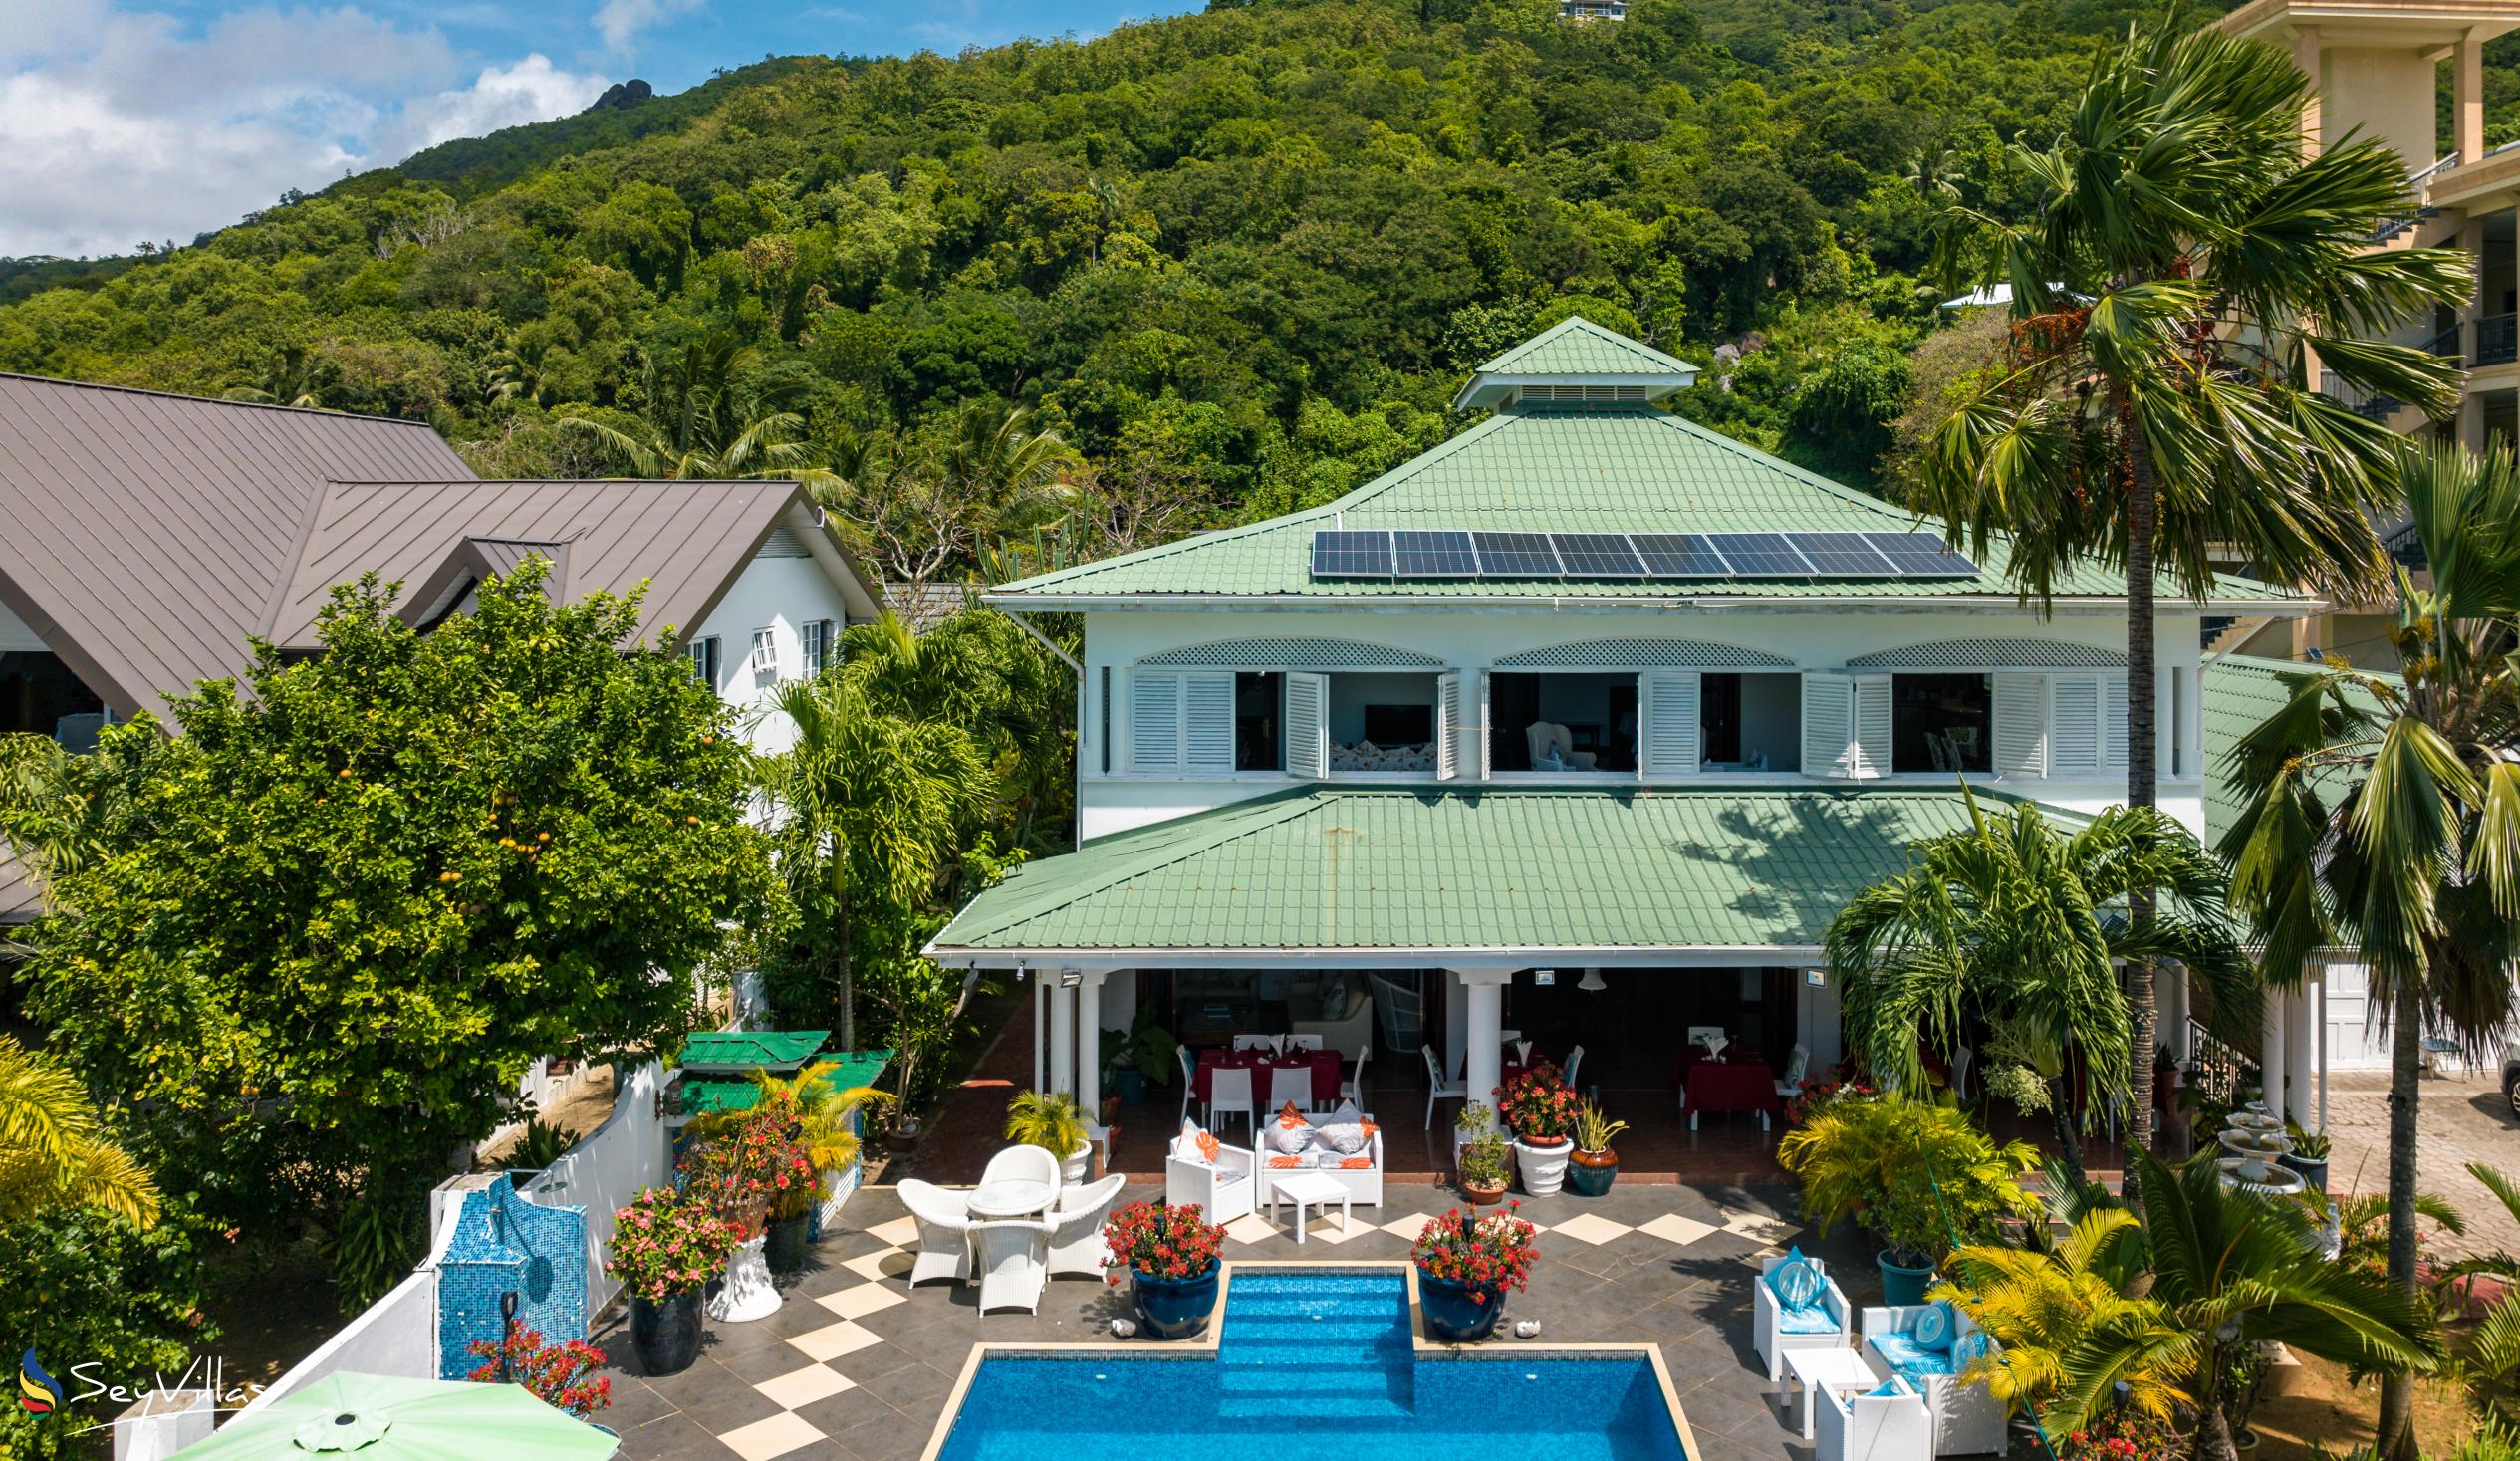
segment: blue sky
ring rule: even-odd
[[[374,0],[359,4],[231,3],[227,0],[0,0],[0,255],[125,253],[142,238],[186,241],[294,188],[316,189],[351,171],[388,164],[432,142],[579,112],[611,83],[635,76],[668,93],[768,54],[897,54],[991,44],[1020,36],[1097,35],[1131,19],[1197,8],[1191,0],[813,0],[781,4],[712,0]]]

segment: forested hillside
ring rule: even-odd
[[[1021,43],[948,59],[764,61],[677,96],[453,144],[277,207],[171,253],[84,272],[0,310],[0,368],[428,417],[488,475],[821,468],[891,572],[968,569],[993,536],[1074,503],[1078,553],[1320,501],[1457,430],[1445,404],[1469,364],[1574,310],[1690,359],[1723,362],[1677,405],[1715,426],[1852,481],[1873,480],[1915,382],[1936,292],[1921,282],[1931,213],[1948,198],[2004,209],[2003,144],[2051,129],[2097,47],[2141,11],[2131,0],[1637,0],[1628,23],[1561,23],[1550,0],[1223,0],[1207,13],[1135,26],[1088,43]],[[1079,455],[1052,470],[1024,433],[1053,431]],[[563,428],[577,414],[616,431]]]

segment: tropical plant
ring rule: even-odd
[[[114,827],[127,812],[134,783],[145,759],[147,741],[129,737],[104,737],[95,751],[83,755],[70,752],[49,735],[0,733],[0,840],[12,845],[51,905],[53,881],[81,869],[111,850]]]
[[[964,400],[951,419],[937,464],[946,481],[978,516],[977,533],[985,542],[1040,526],[1058,515],[1069,498],[1059,478],[1077,457],[1057,432],[1037,429],[1034,412],[992,396]]]
[[[303,345],[287,345],[278,350],[252,383],[226,392],[231,399],[309,409],[322,408],[336,374],[325,361]]]
[[[475,1383],[518,1383],[543,1401],[583,1421],[611,1403],[610,1378],[599,1373],[607,1359],[605,1351],[580,1339],[551,1342],[536,1329],[509,1332],[503,1340],[473,1340],[467,1347],[469,1354],[481,1362],[465,1376]]]
[[[564,1155],[577,1138],[577,1134],[535,1116],[529,1119],[508,1151],[498,1164],[505,1171],[537,1171],[550,1167]]]
[[[2450,1261],[2438,1271],[2438,1286],[2444,1296],[2474,1297],[2478,1279],[2497,1286],[2479,1321],[2469,1335],[2450,1371],[2488,1430],[2507,1438],[2520,1434],[2520,1257],[2503,1250]],[[2520,1221],[2520,1185],[2489,1163],[2470,1162],[2465,1170],[2492,1194],[2515,1223]],[[2464,1232],[2452,1211],[2442,1226],[2453,1232]]]
[[[1997,1349],[1972,1367],[1996,1398],[2036,1414],[2051,1435],[2084,1429],[2103,1419],[2117,1403],[2115,1384],[2128,1384],[2127,1405],[2141,1414],[2165,1421],[2181,1415],[2191,1400],[2185,1383],[2193,1368],[2193,1346],[2164,1304],[2133,1291],[2142,1267],[2143,1234],[2136,1214],[2120,1205],[2092,1207],[2073,1219],[2062,1240],[2049,1247],[2021,1247],[2006,1243],[1969,1244],[1957,1249],[1945,1264],[1947,1279],[1930,1297],[1952,1299],[1995,1342]],[[2116,1361],[2105,1370],[2088,1364],[2087,1355],[2105,1345]]]
[[[1556,1064],[1541,1060],[1494,1090],[1498,1119],[1522,1141],[1535,1145],[1555,1145],[1569,1140],[1574,1133],[1583,1099],[1566,1084]]]
[[[1629,1122],[1608,1120],[1598,1102],[1587,1100],[1580,1105],[1575,1124],[1576,1148],[1590,1156],[1606,1152],[1615,1138],[1630,1128]]]
[[[1108,1029],[1102,1032],[1102,1051],[1113,1067],[1133,1069],[1156,1087],[1168,1085],[1175,1071],[1177,1042],[1172,1034],[1157,1023],[1155,1007],[1149,1002],[1140,1002],[1136,1008],[1127,1029]]]
[[[1509,1202],[1502,1211],[1466,1215],[1456,1208],[1427,1221],[1412,1244],[1410,1257],[1424,1277],[1463,1286],[1472,1304],[1485,1304],[1490,1295],[1508,1293],[1527,1287],[1538,1256],[1534,1224],[1518,1217],[1519,1202]]]
[[[806,419],[792,409],[748,409],[735,378],[756,361],[758,352],[727,332],[714,332],[687,345],[681,355],[650,363],[644,382],[648,416],[617,424],[585,413],[560,416],[561,431],[581,435],[607,453],[618,467],[636,478],[675,480],[770,478],[799,481],[810,487],[831,481],[831,473],[813,462],[811,448],[801,440]]]
[[[1087,1119],[1074,1096],[1066,1093],[1021,1092],[1010,1101],[1003,1133],[1007,1140],[1048,1150],[1054,1157],[1064,1160],[1087,1143]]]
[[[47,1055],[26,1050],[12,1037],[0,1034],[0,1226],[62,1206],[94,1207],[147,1228],[159,1217],[159,1196],[149,1174],[129,1152],[109,1138],[86,1089],[69,1070]]]
[[[614,1231],[607,1247],[606,1270],[632,1295],[655,1303],[701,1290],[743,1237],[741,1229],[721,1215],[709,1201],[668,1188],[646,1188],[615,1213]]]
[[[863,1142],[855,1128],[859,1110],[891,1104],[894,1096],[872,1086],[841,1088],[831,1078],[840,1068],[837,1062],[819,1061],[785,1077],[758,1068],[747,1076],[755,1091],[755,1106],[774,1105],[791,1123],[790,1136],[805,1157],[816,1179],[772,1203],[772,1217],[784,1219],[802,1215],[819,1193],[819,1174],[844,1170],[858,1160]],[[686,1133],[704,1140],[724,1134],[739,1126],[743,1112],[710,1112],[689,1122]]]
[[[843,633],[841,674],[879,711],[907,720],[949,724],[970,733],[991,763],[1004,803],[993,808],[992,824],[1003,844],[1036,852],[1067,850],[1040,840],[1042,823],[1062,821],[1073,795],[1074,714],[1073,671],[1004,614],[990,609],[970,609],[918,634],[888,609],[873,623],[852,625]],[[1061,631],[1069,652],[1078,649],[1079,638],[1073,627]]]
[[[1485,1103],[1467,1101],[1456,1117],[1456,1159],[1458,1179],[1463,1187],[1489,1191],[1500,1190],[1510,1182],[1510,1145]]]
[[[0,1227],[0,1328],[13,1345],[42,1357],[68,1392],[63,1406],[46,1415],[16,1403],[0,1408],[0,1453],[17,1461],[95,1461],[102,1432],[86,1428],[111,1422],[122,1405],[87,1392],[93,1383],[120,1386],[127,1396],[141,1394],[219,1349],[220,1328],[205,1310],[205,1249],[226,1247],[215,1230],[176,1201],[149,1228],[96,1207],[55,1204]]]
[[[2263,578],[2351,597],[2379,584],[2385,563],[2364,509],[2394,497],[2395,433],[2303,381],[2308,357],[2360,398],[2394,397],[2437,414],[2455,399],[2457,362],[2384,341],[2398,322],[2466,299],[2471,270],[2457,249],[2371,249],[2376,225],[2405,205],[2407,162],[2369,136],[2306,147],[2302,122],[2316,85],[2276,46],[2231,38],[2175,12],[2142,25],[2100,59],[2052,144],[2015,143],[2010,157],[2030,207],[2016,219],[1969,206],[1946,212],[1939,257],[1950,279],[2011,285],[2015,331],[2006,365],[1970,384],[1923,453],[1908,503],[1983,556],[2001,538],[2006,571],[2027,595],[2044,602],[2080,564],[2099,561],[2123,569],[2128,595],[2129,807],[2156,805],[2155,578],[2202,599],[2236,547]],[[2148,1051],[2156,1038],[2150,949],[2138,948],[2127,969],[2135,1048]],[[2151,1069],[2139,1062],[2130,1094],[2135,1141],[2149,1142]],[[2129,899],[2139,942],[2153,914],[2146,887]]]
[[[1993,1239],[2004,1220],[2035,1217],[2040,1202],[2019,1180],[2038,1163],[2035,1151],[2025,1142],[1995,1143],[1952,1103],[1890,1094],[1865,1097],[1841,1096],[1782,1139],[1777,1160],[1802,1183],[1804,1212],[1824,1232],[1837,1221],[1855,1219],[1876,1236],[1901,1267],[1929,1267],[1954,1248]]]
[[[771,803],[777,862],[801,921],[782,967],[789,978],[811,988],[773,991],[792,1019],[827,1009],[840,1049],[857,1049],[854,977],[857,948],[890,926],[880,947],[897,947],[899,922],[923,911],[942,877],[957,865],[961,835],[994,795],[995,778],[971,735],[951,724],[906,718],[881,710],[844,677],[823,676],[781,685],[775,707],[793,726],[789,748],[757,762],[757,781]]]
[[[2061,830],[2032,802],[1993,816],[1969,793],[1969,827],[1913,845],[1907,870],[1858,893],[1832,921],[1825,939],[1825,956],[1841,990],[1847,1031],[1874,1073],[1907,1091],[1926,1088],[1925,1049],[1953,1050],[1973,1021],[2000,1023],[2015,1064],[2034,1065],[2052,1093],[2049,1107],[2063,1151],[2080,1171],[2077,1111],[2094,1112],[2129,1095],[2135,1064],[2149,1070],[2152,1044],[2139,1035],[2118,965],[2159,956],[2185,964],[2233,1039],[2247,1038],[2258,1002],[2255,974],[2223,907],[2223,869],[2177,822],[2149,809],[2109,809],[2076,830]],[[2156,917],[2141,923],[2124,916],[2138,897],[2152,900]],[[2067,1051],[2080,1055],[2081,1089],[2066,1091]]]
[[[1195,1279],[1213,1270],[1220,1261],[1225,1229],[1204,1219],[1201,1205],[1141,1201],[1127,1204],[1113,1211],[1105,1228],[1107,1281],[1117,1287],[1124,1274],[1133,1273],[1170,1280]]]
[[[818,1188],[818,1172],[796,1134],[803,1121],[798,1102],[784,1092],[767,1093],[712,1137],[692,1145],[678,1164],[687,1197],[708,1203],[749,1237],[767,1217],[800,1217]]]
[[[2418,1283],[2418,1127],[2424,1035],[2442,1031],[2476,1053],[2491,1048],[2511,1021],[2511,959],[2520,949],[2520,679],[2507,651],[2520,620],[2520,470],[2499,444],[2481,458],[2445,444],[2400,455],[2398,485],[2432,574],[2428,585],[2400,571],[2398,621],[2392,634],[2401,675],[2314,665],[2288,677],[2288,702],[2232,748],[2226,780],[2243,805],[2218,848],[2233,864],[2233,898],[2264,936],[2269,977],[2292,977],[2322,946],[2354,946],[2370,973],[2373,1000],[2392,1030],[2388,1204],[2390,1282],[2411,1297]],[[2411,1390],[2402,1379],[2384,1379],[2380,1444],[2394,1458],[2411,1455]]]

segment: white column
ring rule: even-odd
[[[1077,1052],[1076,1075],[1079,1105],[1090,1122],[1100,1122],[1100,1001],[1101,987],[1107,970],[1088,969],[1083,972],[1083,983],[1077,991]]]
[[[2285,1097],[2287,1091],[2286,1057],[2290,1047],[2287,1035],[2289,997],[2282,991],[2271,989],[2265,992],[2261,1045],[2262,1097],[2270,1113],[2280,1118],[2286,1113]]]
[[[1447,992],[1445,1030],[1443,1047],[1444,1075],[1447,1081],[1454,1072],[1462,1071],[1464,1058],[1469,1045],[1468,1003],[1465,976],[1459,971],[1447,971],[1446,976],[1452,982]],[[1501,1015],[1497,1025],[1501,1031]]]
[[[2318,975],[2314,969],[2306,974],[2303,987],[2289,996],[2290,1014],[2287,1030],[2288,1045],[2286,1062],[2289,1079],[2287,1109],[2295,1121],[2306,1129],[2318,1129],[2315,1120],[2316,1093],[2320,1075],[2317,1058]]]
[[[1466,1052],[1465,1081],[1468,1100],[1494,1108],[1493,1093],[1501,1078],[1501,999],[1504,986],[1512,978],[1509,970],[1466,970],[1457,971],[1464,987],[1466,1014]]]
[[[1034,1059],[1031,1089],[1036,1092],[1045,1091],[1049,1034],[1047,990],[1055,974],[1049,971],[1030,971],[1034,984],[1034,1000],[1032,1042]]]
[[[1075,1091],[1076,1055],[1075,1004],[1071,991],[1063,986],[1049,990],[1051,1039],[1049,1065],[1053,1092],[1069,1095]],[[1051,980],[1064,980],[1065,970],[1048,975]]]
[[[2188,973],[2183,966],[2165,962],[2155,965],[2156,1015],[2156,1043],[2167,1046],[2175,1060],[2185,1062],[2192,1054],[2188,1025],[2190,1014]]]

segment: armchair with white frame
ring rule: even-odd
[[[1782,1382],[1786,1352],[1793,1349],[1845,1347],[1852,1339],[1852,1309],[1843,1291],[1827,1274],[1825,1263],[1814,1256],[1801,1258],[1822,1278],[1822,1287],[1812,1301],[1796,1310],[1788,1307],[1770,1280],[1779,1268],[1794,1260],[1794,1255],[1777,1255],[1761,1262],[1759,1281],[1754,1284],[1754,1349],[1765,1365],[1771,1386]]]
[[[1873,1384],[1824,1383],[1817,1398],[1816,1461],[1913,1461],[1930,1455],[1931,1421],[1920,1394],[1906,1380],[1895,1378],[1889,1382],[1893,1393],[1881,1395]]]
[[[1183,1150],[1183,1139],[1176,1139],[1166,1161],[1165,1202],[1173,1207],[1197,1204],[1208,1222],[1221,1223],[1256,1212],[1257,1188],[1253,1150],[1220,1144],[1212,1161],[1193,1149]]]
[[[1961,1342],[1979,1329],[1967,1315],[1951,1307],[1952,1328],[1949,1346],[1938,1350],[1922,1344],[1913,1337],[1921,1319],[1938,1305],[1867,1307],[1861,1311],[1862,1352],[1878,1379],[1895,1375],[1908,1381],[1923,1397],[1932,1428],[1932,1455],[1996,1453],[2005,1450],[2007,1410],[1982,1380],[1961,1380],[1967,1361],[1958,1356],[1976,1345]]]

